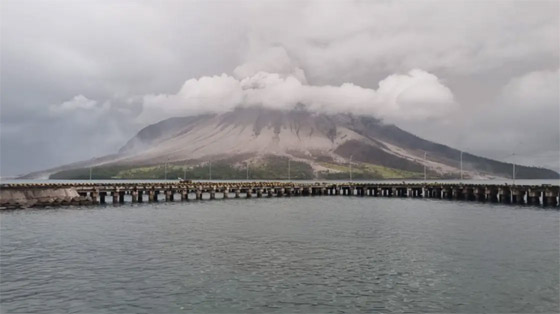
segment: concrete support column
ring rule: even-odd
[[[262,198],[263,194],[263,192],[261,188],[258,188],[257,191],[257,196],[258,198]]]
[[[173,192],[170,190],[165,190],[165,200],[168,201],[173,201]]]
[[[240,198],[240,191],[237,187],[237,189],[235,189],[235,198]]]
[[[423,190],[423,196],[426,198],[431,198],[432,196],[432,188],[428,187],[425,187]]]
[[[413,197],[414,195],[414,190],[411,188],[406,188],[406,195],[409,197]]]
[[[117,191],[113,191],[112,194],[112,200],[113,204],[117,204],[119,201],[119,192]]]
[[[252,197],[252,193],[253,187],[252,187],[248,189],[247,188],[246,194],[246,198],[250,198]]]
[[[210,199],[213,200],[215,199],[216,190],[213,188],[210,190]]]
[[[229,188],[225,188],[223,191],[223,197],[224,199],[228,199],[229,197]]]
[[[558,194],[554,191],[550,189],[546,189],[544,192],[543,197],[543,204],[546,206],[555,206],[557,205],[556,194]]]
[[[137,191],[138,193],[138,197],[137,201],[140,203],[143,202],[143,196],[144,194],[142,190]]]
[[[100,193],[96,190],[95,190],[90,193],[90,197],[92,201],[93,204],[99,204],[98,197],[99,195],[100,197]]]
[[[268,188],[267,191],[267,196],[270,197],[268,198],[273,197],[273,190],[272,188]]]
[[[292,189],[293,188],[289,187],[284,189],[285,191],[285,193],[287,197],[291,197],[292,195]]]
[[[464,188],[462,194],[463,194],[463,198],[467,200],[474,200],[474,193],[472,188]]]
[[[336,196],[340,195],[340,188],[341,187],[337,186],[335,188],[335,195],[338,195]]]
[[[276,189],[277,197],[282,197],[283,195],[283,188],[278,188]]]
[[[151,202],[157,201],[157,195],[154,190],[149,190],[148,193],[148,201]]]
[[[202,190],[198,189],[195,192],[196,200],[200,200],[204,199],[202,197]]]
[[[105,204],[106,202],[106,198],[107,192],[100,192],[99,195],[99,201],[101,204]]]
[[[455,199],[462,199],[462,189],[455,187],[456,188],[452,188],[452,198]]]
[[[477,201],[484,201],[485,199],[484,189],[482,188],[476,187],[478,188],[474,188],[473,192],[474,196],[474,200]]]
[[[511,201],[511,192],[509,188],[505,187],[501,187],[498,192],[499,196],[500,202],[505,203],[510,203]]]
[[[497,190],[493,188],[488,188],[488,187],[485,189],[486,199],[487,200],[491,202],[496,202],[498,201]]]
[[[133,190],[131,193],[132,203],[137,203],[138,201],[138,192],[137,190]]]
[[[186,201],[190,200],[188,198],[188,189],[184,189],[182,190],[181,191],[181,201]]]
[[[522,190],[518,188],[514,187],[511,192],[512,192],[512,203],[519,204],[523,204],[524,202],[524,198],[525,192]]]
[[[540,190],[532,189],[531,188],[528,192],[527,201],[528,199],[528,204],[537,205],[541,204],[540,203],[540,194],[541,194]]]

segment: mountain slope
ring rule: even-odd
[[[243,175],[243,169],[249,164],[256,176],[257,170],[261,168],[263,179],[268,175],[281,178],[291,175],[284,172],[289,159],[305,175],[301,178],[346,178],[351,162],[357,178],[422,178],[425,166],[431,178],[457,178],[460,172],[459,151],[449,147],[422,139],[393,125],[387,125],[372,117],[343,114],[330,114],[313,113],[303,110],[280,111],[255,107],[241,108],[222,114],[212,114],[168,119],[146,127],[121,148],[118,153],[107,158],[92,161],[87,166],[116,169],[116,177],[129,177],[139,173],[151,176],[159,176],[162,164],[169,164],[171,171],[188,170],[194,178],[197,168],[202,173],[209,162],[223,166],[222,177],[228,173],[233,177]],[[494,177],[510,177],[512,165],[465,153],[463,157],[464,176],[473,178]],[[557,173],[547,169],[517,166],[517,178],[559,178]],[[54,177],[76,176],[77,170],[71,167]],[[221,175],[215,170],[215,179]]]

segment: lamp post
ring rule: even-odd
[[[349,161],[350,165],[349,165],[350,167],[350,181],[351,181],[353,180],[352,175],[352,161],[353,155],[351,155],[350,158],[350,163]]]
[[[515,185],[516,169],[516,165],[512,157],[512,175],[513,185]],[[515,153],[512,153],[513,158],[515,155]]]
[[[463,180],[463,151],[460,151],[460,179]]]
[[[291,167],[290,163],[291,161],[288,157],[288,181],[291,181],[291,175],[290,171],[291,173],[290,169],[291,171]]]
[[[427,152],[424,152],[424,181],[427,181],[427,173],[426,164]]]

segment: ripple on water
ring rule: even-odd
[[[365,198],[333,198],[326,197],[238,200],[203,202],[149,204],[46,210],[1,212],[1,310],[7,313],[58,313],[62,311],[84,313],[227,312],[436,312],[554,312],[559,310],[559,213],[522,207],[426,200]]]

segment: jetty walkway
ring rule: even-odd
[[[510,204],[525,204],[555,207],[559,207],[560,187],[555,185],[514,185],[427,183],[339,183],[257,182],[187,182],[111,183],[70,183],[0,184],[0,209],[72,205],[90,205],[110,203],[117,204],[128,202],[137,203],[144,202],[206,200],[237,198],[331,196],[389,197],[442,199],[487,202]]]

